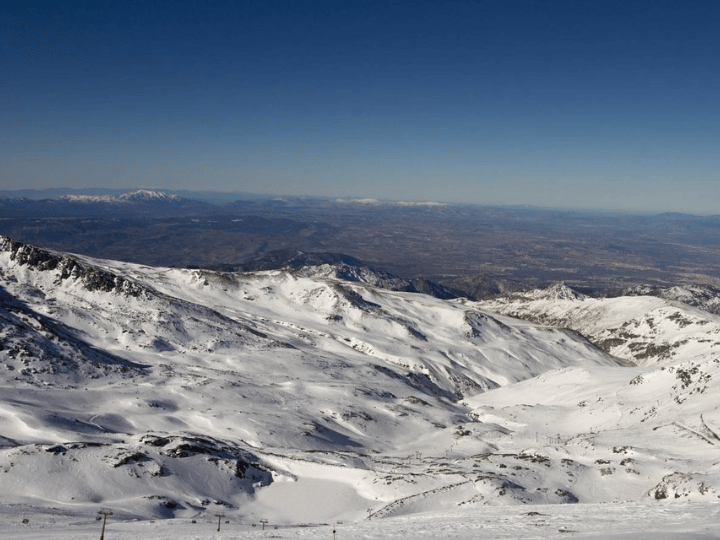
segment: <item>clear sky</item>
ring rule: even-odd
[[[0,189],[79,187],[192,189],[298,195],[636,210],[720,213],[720,2],[647,0],[439,1],[310,1],[67,1],[2,3],[0,10]]]

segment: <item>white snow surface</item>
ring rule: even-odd
[[[717,538],[720,495],[720,404],[717,385],[720,362],[715,344],[717,317],[674,300],[647,297],[595,300],[557,290],[514,302],[479,303],[383,290],[361,282],[343,282],[331,274],[278,271],[238,274],[150,267],[42,251],[0,238],[0,525],[9,538],[81,538],[98,536],[97,510],[113,509],[107,528],[114,538],[165,538],[328,537],[335,522],[339,538],[567,538]],[[550,319],[582,321],[581,332],[593,341],[614,338],[626,330],[648,353],[682,341],[669,356],[636,358],[616,347],[611,357],[574,332],[490,313],[533,305]],[[229,521],[221,533],[214,532],[218,512]],[[267,519],[272,526],[260,531],[260,519]]]
[[[569,328],[587,337],[614,356],[627,359],[638,365],[671,365],[678,361],[703,358],[720,346],[720,316],[709,311],[715,309],[720,298],[703,298],[701,303],[707,310],[688,305],[702,293],[689,288],[673,287],[663,292],[662,296],[624,296],[612,298],[589,298],[559,283],[547,289],[513,294],[495,299],[478,302],[476,307],[552,326]]]
[[[434,539],[463,540],[536,540],[578,538],[584,540],[708,540],[720,538],[718,508],[704,503],[684,503],[669,505],[628,503],[624,504],[595,504],[522,507],[498,507],[486,506],[478,509],[435,512],[404,517],[353,522],[334,522],[309,526],[277,525],[269,518],[263,529],[263,523],[221,518],[218,532],[218,518],[210,515],[195,519],[181,518],[169,520],[129,520],[115,514],[108,517],[105,532],[106,540],[133,540],[142,539],[165,540],[226,540],[262,538],[365,540],[384,538],[399,540]],[[97,514],[69,514],[51,511],[45,513],[29,512],[21,507],[0,512],[0,524],[4,537],[16,540],[72,540],[97,539],[102,527],[102,521],[96,521]]]

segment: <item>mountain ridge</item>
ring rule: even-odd
[[[524,305],[517,298],[493,304],[384,289],[361,279],[345,279],[334,265],[240,272],[154,267],[47,251],[3,239],[0,243],[0,430],[0,501],[48,507],[85,509],[109,504],[131,517],[188,517],[222,512],[254,520],[270,512],[281,524],[408,515],[451,506],[587,503],[619,500],[717,500],[720,476],[715,457],[720,419],[713,397],[720,379],[720,361],[701,338],[708,324],[682,324],[666,306],[681,306],[656,297],[635,297],[635,308],[597,329],[620,327],[644,306],[657,305],[666,316],[658,334],[644,333],[648,348],[669,338],[671,330],[695,347],[639,366],[615,360],[572,331],[506,317],[500,311]],[[554,306],[617,305],[620,300],[580,297],[560,284],[548,292],[527,296],[524,304]],[[687,307],[699,321],[715,316]],[[301,513],[285,502],[306,499]],[[91,369],[93,360],[119,369]],[[96,288],[93,275],[104,276]]]

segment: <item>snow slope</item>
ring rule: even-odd
[[[712,354],[713,342],[700,339],[714,317],[678,303],[637,297],[623,316],[633,317],[661,301],[673,309],[653,315],[663,333],[642,335],[647,341],[686,338],[693,348],[676,347],[674,357],[640,366],[608,356],[576,333],[489,313],[491,305],[381,289],[360,281],[345,281],[332,271],[269,271],[243,274],[149,267],[50,252],[1,239],[0,254],[0,503],[24,511],[54,508],[65,515],[91,516],[106,505],[123,518],[210,518],[220,512],[247,523],[266,517],[279,525],[370,521],[445,512],[482,512],[489,505],[505,505],[644,501],[655,506],[682,501],[719,502],[720,414],[715,396],[718,362]],[[605,315],[611,328],[624,322],[620,304],[592,315],[601,334]],[[546,305],[580,305],[589,300],[558,290],[555,298],[533,299]],[[691,323],[681,326],[675,308]]]
[[[709,292],[718,293],[709,288],[703,291],[674,287],[661,291],[647,289],[654,294],[642,295],[636,290],[627,295],[613,298],[592,298],[581,295],[560,283],[546,289],[522,293],[515,293],[495,299],[477,302],[476,307],[543,324],[569,328],[585,336],[608,353],[640,365],[671,364],[678,360],[699,359],[720,348],[720,316],[714,313],[720,296],[705,297]]]

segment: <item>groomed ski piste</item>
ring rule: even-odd
[[[1,239],[0,256],[0,525],[6,538],[94,538],[100,534],[99,510],[110,510],[105,538],[168,538],[325,537],[350,538],[720,538],[720,416],[717,381],[720,368],[720,316],[675,299],[637,295],[610,299],[587,299],[555,289],[491,304],[384,290],[365,282],[344,280],[332,266],[241,274],[142,266],[52,252]],[[531,302],[538,302],[528,322],[498,312],[519,314]]]

